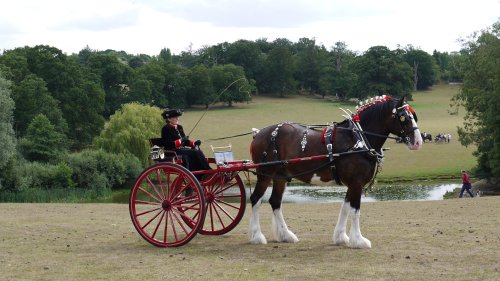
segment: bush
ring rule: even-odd
[[[73,180],[79,188],[95,190],[118,189],[125,183],[130,180],[135,178],[142,170],[141,164],[137,158],[131,155],[115,154],[108,153],[102,150],[86,150],[79,153],[69,155],[67,162],[73,171]]]
[[[64,163],[60,163],[56,165],[36,162],[21,162],[14,166],[12,170],[14,174],[3,189],[15,192],[24,191],[32,189],[41,189],[45,190],[54,189],[72,189],[76,186],[72,180],[72,169]]]

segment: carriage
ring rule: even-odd
[[[264,193],[272,180],[273,191],[269,200],[273,210],[273,232],[278,242],[297,242],[298,238],[287,227],[281,212],[281,202],[286,183],[293,178],[310,183],[312,176],[319,176],[322,181],[334,180],[347,186],[348,190],[334,233],[333,242],[338,245],[347,245],[354,248],[371,248],[371,243],[361,235],[359,224],[359,209],[362,189],[375,178],[383,158],[382,146],[390,133],[404,139],[410,149],[419,149],[422,141],[416,122],[416,114],[403,99],[397,100],[384,96],[368,101],[360,106],[356,114],[346,114],[343,122],[326,126],[308,125],[286,122],[266,127],[255,134],[251,146],[252,160],[234,160],[230,146],[213,148],[214,158],[206,158],[213,169],[191,172],[183,166],[183,159],[171,151],[162,151],[160,139],[150,139],[151,157],[155,163],[140,174],[131,190],[129,201],[129,209],[132,222],[139,234],[148,242],[159,247],[173,247],[185,245],[199,233],[205,235],[222,235],[234,229],[242,219],[249,197],[252,208],[249,236],[251,244],[266,244],[267,242],[260,229],[258,210]],[[252,196],[247,196],[241,173],[249,179],[250,172],[258,176]],[[346,219],[352,214],[350,240],[346,233]],[[369,117],[373,110],[374,116],[386,118],[386,120]]]

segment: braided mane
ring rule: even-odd
[[[392,98],[388,95],[384,95],[380,96],[377,96],[373,98],[369,99],[367,99],[363,102],[364,101],[360,101],[356,108],[357,111],[355,116],[353,117],[353,121],[359,122],[360,120],[360,114],[365,110],[377,104],[383,103],[391,99]]]

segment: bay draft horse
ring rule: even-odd
[[[252,208],[249,230],[250,244],[267,244],[267,240],[261,231],[259,212],[263,196],[271,181],[273,186],[269,202],[273,210],[272,225],[272,232],[277,242],[298,242],[297,236],[289,230],[283,216],[281,207],[283,195],[288,181],[293,177],[309,184],[314,177],[318,177],[322,181],[327,182],[334,179],[348,187],[333,234],[333,244],[356,248],[371,248],[371,242],[362,236],[360,228],[360,206],[363,189],[376,175],[376,170],[383,157],[382,147],[390,133],[404,139],[410,150],[419,150],[423,142],[417,124],[417,117],[414,111],[403,98],[398,100],[386,96],[382,96],[364,104],[357,111],[352,121],[347,119],[338,124],[333,143],[333,153],[339,153],[338,157],[307,161],[284,165],[261,165],[267,162],[328,154],[327,147],[322,142],[322,131],[310,129],[303,125],[291,123],[285,123],[269,126],[259,131],[255,136],[250,147],[253,163],[262,163],[256,170],[257,180],[255,188],[250,197]],[[349,237],[346,233],[347,220],[350,214],[352,218]],[[359,134],[358,128],[354,122],[358,122],[364,133]],[[365,152],[357,153],[343,153],[350,151],[363,150],[364,146]],[[371,149],[372,153],[366,151],[366,148]],[[304,151],[302,142],[306,142]],[[363,145],[359,146],[360,140]]]

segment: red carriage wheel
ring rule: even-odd
[[[202,228],[198,232],[205,235],[219,235],[224,234],[232,230],[241,220],[244,214],[246,205],[246,196],[243,182],[237,172],[230,172],[226,173],[217,173],[212,179],[202,183],[204,189],[204,193],[206,204],[206,212],[205,221]]]
[[[129,207],[132,223],[141,236],[150,243],[159,247],[172,247],[186,244],[196,235],[203,225],[205,213],[205,206],[203,189],[192,173],[182,166],[171,163],[160,163],[145,169],[138,178],[130,194]]]

